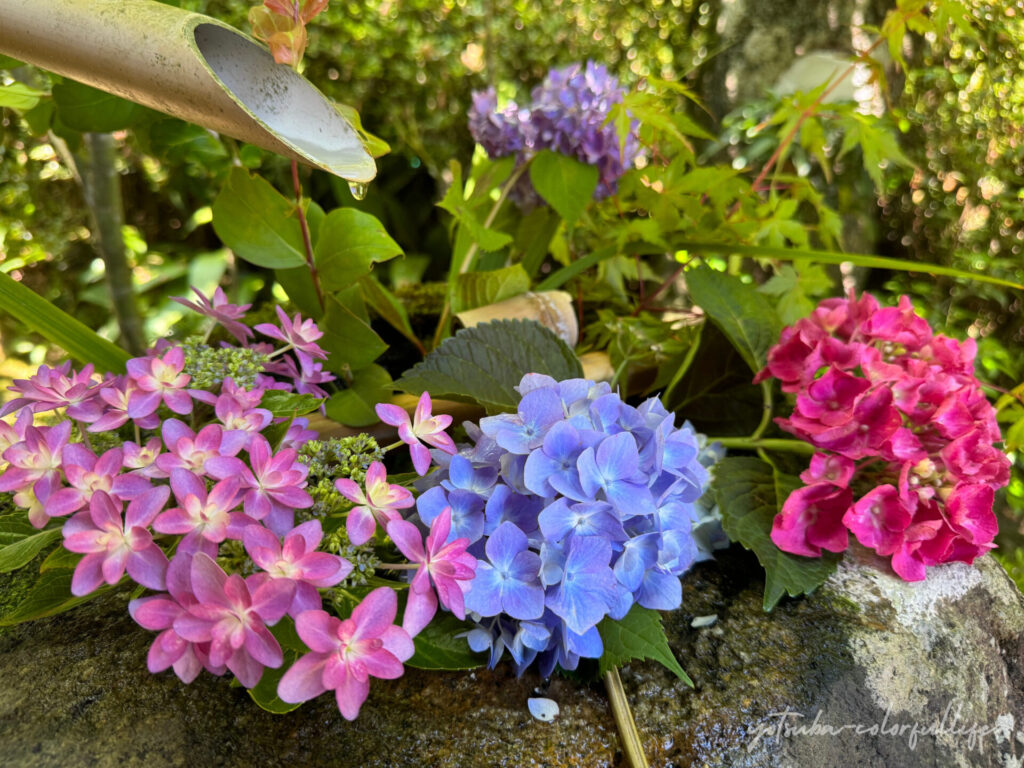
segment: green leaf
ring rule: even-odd
[[[175,119],[159,120],[148,128],[149,138],[152,150],[174,162],[185,161],[200,164],[213,164],[228,157],[228,152],[222,143],[208,130],[194,124]]]
[[[579,219],[587,205],[592,200],[599,178],[598,167],[582,163],[575,159],[550,150],[542,150],[531,161],[529,171],[531,182],[542,198],[571,226]]]
[[[28,621],[59,614],[110,591],[113,587],[104,585],[86,596],[76,597],[71,594],[72,571],[63,569],[44,572],[23,600],[11,611],[0,617],[0,626],[10,626]]]
[[[8,275],[0,272],[0,308],[33,330],[59,346],[72,357],[83,363],[93,363],[99,371],[124,372],[126,363],[130,356],[125,352],[70,315],[65,313],[27,287],[16,281]]]
[[[276,417],[299,417],[316,411],[325,400],[309,394],[300,394],[271,389],[266,391],[263,395],[259,406],[268,410]]]
[[[497,320],[461,330],[453,337],[449,338],[396,382],[396,386],[413,395],[428,391],[434,396],[476,401],[491,411],[513,411],[520,398],[515,389],[524,374],[532,372],[547,374],[558,380],[582,377],[582,367],[572,350],[550,330],[533,321],[515,320]]]
[[[328,361],[324,366],[338,373],[345,368],[354,371],[365,367],[372,363],[389,347],[365,321],[338,300],[337,296],[328,296],[326,302],[327,307],[323,321],[318,324],[325,335],[318,341],[320,345],[328,354]]]
[[[777,301],[777,310],[781,321],[785,324],[790,325],[811,313],[817,305],[816,298],[831,293],[834,288],[833,280],[820,265],[801,263],[799,271],[790,265],[785,265],[764,284],[757,289],[761,293],[775,296]]]
[[[415,653],[405,664],[410,667],[428,670],[464,670],[477,668],[485,665],[487,660],[486,654],[472,652],[465,638],[455,636],[473,630],[474,624],[458,620],[452,614],[437,615],[414,639]]]
[[[0,108],[6,107],[21,111],[32,110],[40,101],[41,97],[45,96],[45,92],[37,90],[19,82],[14,82],[7,85],[0,86]]]
[[[471,239],[477,243],[479,249],[485,252],[495,251],[507,245],[512,241],[512,237],[506,233],[486,227],[477,217],[476,213],[464,198],[464,190],[462,178],[461,166],[454,159],[450,165],[453,176],[453,180],[444,197],[437,205],[452,214],[461,227],[465,229]]]
[[[514,265],[495,270],[483,272],[473,272],[457,276],[452,307],[453,314],[494,303],[519,295],[528,291],[530,287],[530,278],[520,264]]]
[[[367,305],[382,318],[420,349],[422,350],[422,343],[416,335],[411,326],[405,306],[371,274],[360,279],[359,283],[363,298]]]
[[[330,419],[350,427],[364,427],[376,424],[379,420],[375,411],[376,404],[389,401],[394,386],[390,375],[382,366],[373,364],[359,371],[349,387],[331,396],[326,403],[326,414]]]
[[[315,250],[315,260],[323,289],[328,293],[348,288],[370,272],[373,264],[388,260],[403,253],[402,249],[388,234],[378,219],[369,214],[354,208],[339,208],[329,212],[321,226]]]
[[[257,685],[248,690],[249,695],[259,707],[273,714],[286,714],[300,707],[303,702],[295,703],[284,702],[277,694],[278,684],[286,672],[298,658],[298,654],[290,650],[283,650],[283,664],[277,668],[265,668]]]
[[[45,547],[60,538],[61,532],[60,527],[41,530],[34,527],[29,523],[25,514],[22,511],[0,517],[0,573],[5,573],[21,567],[28,563]]]
[[[672,244],[676,249],[724,254],[736,254],[772,258],[788,261],[803,259],[824,264],[836,264],[851,263],[857,266],[946,276],[969,281],[983,282],[1024,291],[1024,285],[981,273],[970,272],[940,265],[872,255],[809,249],[699,242],[681,240]],[[537,290],[546,290],[538,285]]]
[[[605,650],[599,661],[599,674],[603,676],[607,671],[625,664],[632,660],[653,660],[659,662],[686,684],[693,688],[693,682],[680,665],[672,652],[663,628],[661,613],[635,604],[623,619],[616,621],[607,617],[597,625]]]
[[[67,550],[62,546],[58,546],[46,557],[40,567],[40,572],[44,572],[57,569],[74,569],[84,556],[83,554],[71,552]]]
[[[727,457],[715,465],[714,493],[722,514],[724,530],[730,538],[755,553],[767,573],[763,605],[765,611],[771,611],[785,593],[793,597],[810,593],[822,584],[835,569],[839,555],[828,552],[821,558],[811,558],[789,554],[778,548],[770,538],[773,521],[789,494],[802,484],[798,478],[783,474],[761,459],[744,457]]]
[[[725,334],[754,372],[764,367],[768,349],[778,341],[781,327],[775,311],[764,297],[751,286],[743,284],[738,278],[702,266],[685,273],[687,288],[692,299]]]
[[[52,93],[60,118],[64,125],[77,131],[106,133],[130,127],[151,112],[147,109],[130,101],[72,80],[66,80],[53,86]]]
[[[306,260],[302,234],[295,204],[280,194],[262,177],[251,174],[243,168],[233,167],[213,206],[213,227],[220,240],[240,257],[258,266],[273,269],[286,269],[306,265]]]
[[[17,68],[23,65],[21,61],[5,54],[0,53],[0,69],[4,69],[9,70]]]

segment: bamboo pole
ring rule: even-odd
[[[271,54],[257,42],[217,19],[147,0],[0,0],[0,52],[160,111],[256,145],[355,182],[369,182],[377,171],[353,127],[315,87],[288,66],[275,63]]]

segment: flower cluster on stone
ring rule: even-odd
[[[463,597],[465,611],[477,626],[466,636],[473,650],[489,650],[492,667],[507,649],[521,672],[538,657],[543,675],[556,666],[574,670],[580,657],[599,658],[604,648],[596,625],[606,616],[620,620],[634,604],[666,611],[681,605],[680,576],[697,560],[708,557],[707,537],[696,533],[695,524],[715,525],[696,505],[708,481],[697,436],[687,425],[680,429],[656,397],[632,408],[606,385],[583,379],[560,381],[532,373],[521,380],[519,412],[483,418],[478,426],[465,425],[474,443],[454,455],[433,451],[440,469],[424,478],[415,511],[422,526],[430,526],[434,549],[446,542],[456,550],[446,571],[457,579],[463,551],[476,562],[476,575]],[[391,530],[411,522],[391,522],[387,530],[401,547],[403,543]],[[456,584],[445,590],[450,600]]]
[[[0,411],[0,416],[16,414],[12,422],[0,421],[0,492],[9,492],[37,529],[62,521],[64,549],[80,555],[71,579],[71,593],[82,597],[127,578],[157,593],[131,601],[129,611],[140,625],[158,633],[147,658],[152,673],[170,668],[187,684],[204,668],[217,676],[229,671],[248,689],[258,685],[265,668],[281,668],[285,656],[271,628],[288,615],[311,650],[298,670],[285,676],[281,696],[303,696],[312,691],[335,690],[342,715],[354,718],[367,694],[368,676],[397,677],[411,654],[411,634],[394,624],[395,592],[389,588],[371,593],[349,619],[323,618],[323,595],[349,577],[354,565],[336,552],[348,543],[335,534],[349,506],[332,485],[338,477],[362,479],[369,467],[370,503],[400,508],[405,497],[379,493],[382,453],[370,436],[320,441],[306,418],[278,417],[263,404],[266,395],[325,394],[317,385],[333,378],[312,361],[326,356],[316,342],[322,335],[313,321],[277,310],[278,324],[245,325],[245,306],[231,305],[219,288],[213,297],[180,302],[213,320],[239,343],[210,346],[204,337],[179,344],[161,340],[147,355],[127,361],[127,373],[98,375],[92,367],[41,366],[36,374],[11,386],[15,396]],[[367,518],[350,514],[355,535],[366,531]]]
[[[602,199],[616,192],[618,178],[634,163],[639,146],[632,130],[622,147],[615,127],[607,119],[612,106],[623,101],[624,93],[617,80],[604,66],[589,61],[584,65],[578,63],[551,70],[542,83],[533,90],[531,106],[522,109],[513,102],[499,111],[495,88],[473,93],[473,103],[468,115],[470,133],[493,159],[517,154],[519,164],[540,150],[549,149],[597,167],[600,175],[594,198]],[[540,200],[526,178],[514,190],[518,202],[523,208],[535,206]]]
[[[953,561],[969,563],[992,548],[998,525],[993,510],[994,491],[1008,483],[1010,464],[1006,456],[992,444],[1001,440],[995,413],[974,375],[975,341],[959,341],[934,333],[904,295],[896,307],[883,307],[871,296],[851,297],[823,301],[811,316],[784,330],[756,381],[778,378],[784,391],[795,394],[795,409],[789,418],[775,419],[779,426],[819,449],[801,478],[806,485],[791,493],[773,523],[771,538],[784,551],[809,557],[847,549],[850,531],[861,544],[890,559],[895,572],[907,581],[924,580],[927,567]]]

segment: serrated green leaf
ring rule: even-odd
[[[6,107],[20,111],[30,110],[37,106],[45,93],[19,82],[14,82],[7,85],[0,86],[0,108]]]
[[[758,371],[765,365],[768,349],[778,341],[781,325],[774,310],[764,297],[751,286],[745,285],[736,277],[702,266],[685,273],[688,291],[692,299],[726,335],[754,372]]]
[[[357,372],[350,387],[331,395],[326,404],[326,415],[331,419],[349,427],[364,427],[377,423],[379,419],[374,411],[377,403],[388,402],[394,385],[390,375],[381,365],[371,365]]]
[[[781,551],[770,538],[773,521],[789,494],[801,485],[798,478],[783,474],[759,458],[727,457],[716,464],[713,488],[723,519],[723,528],[730,539],[753,551],[766,572],[766,582],[763,605],[765,611],[771,611],[785,593],[793,597],[810,593],[820,586],[836,568],[838,555],[828,552],[821,559],[794,555]]]
[[[380,221],[374,216],[354,208],[338,208],[328,213],[320,228],[315,250],[315,260],[323,289],[328,293],[348,288],[370,272],[373,264],[383,262],[402,254],[402,249],[387,233]]]
[[[243,168],[233,167],[213,206],[213,228],[222,242],[240,257],[258,266],[273,269],[287,269],[306,265],[305,249],[295,204],[280,194],[262,177],[251,174]]]
[[[492,411],[513,411],[520,398],[515,389],[524,374],[532,372],[547,374],[558,380],[582,377],[582,367],[572,350],[550,330],[533,321],[515,320],[497,320],[461,330],[453,337],[447,339],[424,360],[407,372],[395,386],[415,395],[428,390],[432,396],[476,401]]]
[[[73,317],[62,311],[27,287],[16,281],[7,274],[0,272],[0,309],[5,311],[28,327],[62,348],[70,356],[83,363],[93,363],[100,371],[123,372],[130,355]]]
[[[299,417],[316,411],[323,404],[324,399],[308,394],[294,393],[271,389],[264,392],[259,407],[269,410],[275,417]]]
[[[658,661],[687,685],[693,688],[693,682],[680,665],[672,652],[663,628],[661,615],[656,611],[634,604],[625,617],[616,621],[607,617],[597,625],[605,650],[599,661],[599,672],[602,676],[611,669],[622,666],[632,660],[651,660]]]
[[[250,697],[260,708],[274,714],[286,714],[300,707],[303,702],[295,703],[284,702],[277,694],[277,689],[281,679],[298,657],[298,653],[285,649],[283,653],[283,662],[279,668],[265,668],[257,685],[248,690]]]
[[[596,166],[585,164],[574,158],[549,150],[542,150],[530,162],[529,171],[531,182],[538,193],[563,219],[569,227],[575,224],[593,197],[599,178],[599,173]]]
[[[452,615],[447,613],[438,616],[414,638],[415,653],[405,664],[410,667],[427,670],[466,670],[484,666],[488,660],[486,654],[473,652],[470,648],[465,637],[455,637],[473,629],[474,625],[468,622],[460,621]]]
[[[453,314],[503,301],[526,292],[530,289],[530,278],[520,264],[514,265],[495,270],[483,272],[473,272],[457,276],[452,304]]]
[[[40,530],[32,526],[24,513],[17,512],[0,517],[0,573],[5,573],[21,567],[28,563],[44,548],[61,537],[61,527]]]
[[[59,614],[110,591],[113,587],[104,585],[88,595],[80,597],[73,596],[71,592],[72,571],[64,569],[43,572],[23,601],[9,612],[0,617],[0,626],[10,626],[28,621]]]
[[[52,93],[62,123],[68,127],[81,132],[93,132],[106,133],[130,127],[151,112],[147,109],[130,101],[72,80],[66,80],[53,86]]]

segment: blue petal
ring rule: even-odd
[[[545,606],[545,596],[543,588],[538,583],[532,584],[521,581],[509,580],[504,584],[502,599],[502,604],[505,613],[513,618],[526,620],[538,619],[543,615]]]
[[[596,627],[592,627],[584,633],[580,634],[570,631],[565,634],[566,644],[571,652],[585,658],[600,658],[603,653],[603,643],[599,632]]]
[[[636,594],[636,600],[641,606],[656,610],[673,610],[679,607],[681,603],[681,583],[678,576],[662,573],[653,568],[646,573],[642,583]]]
[[[486,552],[489,559],[496,569],[502,572],[509,571],[517,554],[527,549],[528,543],[526,535],[516,526],[510,522],[503,522],[488,539],[486,546]]]
[[[502,597],[501,593],[503,582],[498,572],[486,562],[478,561],[476,572],[472,582],[472,587],[465,595],[465,607],[467,611],[471,611],[485,617],[494,616],[502,612]]]
[[[632,434],[623,432],[606,438],[597,448],[596,459],[601,475],[609,480],[630,479],[637,475],[639,462],[637,443]]]
[[[426,491],[419,496],[416,503],[417,511],[422,522],[428,526],[438,517],[449,504],[446,491],[441,486],[437,486]]]

